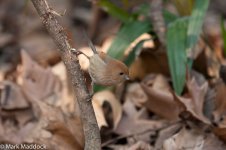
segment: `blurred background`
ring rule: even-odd
[[[111,87],[94,86],[94,95],[92,101],[101,134],[103,149],[124,150],[150,150],[155,149],[172,150],[187,149],[224,150],[226,139],[226,99],[225,95],[226,89],[226,27],[225,23],[226,11],[226,2],[222,0],[131,0],[70,0],[66,1],[58,0],[48,0],[50,7],[57,13],[56,17],[64,29],[72,46],[90,56],[92,53],[83,34],[84,28],[98,50],[104,52],[113,57],[122,61],[129,67],[131,80],[123,84]],[[31,1],[27,0],[16,1],[12,0],[2,1],[0,3],[0,144],[19,144],[24,143],[28,144],[35,143],[50,149],[74,149],[78,150],[84,148],[84,139],[80,117],[79,106],[73,101],[77,94],[72,92],[71,85],[66,70],[55,45],[50,36],[45,29]],[[88,59],[81,55],[78,59],[87,81],[87,86],[90,86],[90,79],[87,69],[89,65]]]

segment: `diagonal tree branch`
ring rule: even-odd
[[[58,46],[61,57],[66,66],[68,72],[69,72],[71,79],[73,87],[73,91],[77,97],[78,102],[79,104],[81,115],[81,119],[83,124],[83,128],[85,137],[85,150],[100,150],[101,148],[101,143],[99,129],[97,123],[91,101],[88,101],[91,97],[89,93],[87,86],[86,88],[84,77],[79,65],[77,57],[71,55],[71,47],[69,43],[66,35],[63,28],[58,22],[56,18],[56,14],[49,6],[46,0],[32,0],[32,2],[36,9],[45,27],[56,44]]]

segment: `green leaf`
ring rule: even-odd
[[[99,7],[100,6],[108,13],[112,16],[116,17],[116,18],[125,23],[126,22],[128,22],[134,19],[132,15],[129,14],[129,13],[122,9],[117,6],[108,0],[99,0],[98,3]]]
[[[179,18],[178,16],[172,13],[165,9],[163,11],[163,15],[166,25],[168,25],[168,24],[173,22],[174,21]]]
[[[148,16],[150,12],[150,7],[149,3],[145,2],[144,3],[140,5],[136,11],[135,10],[134,14]]]
[[[110,47],[108,51],[108,54],[112,57],[119,59],[122,59],[124,52],[129,45],[137,38],[144,33],[149,32],[151,29],[151,25],[149,21],[134,21],[124,24],[118,33]]]
[[[112,87],[108,87],[94,84],[93,89],[94,94],[95,93],[101,91],[106,90],[109,89],[107,90],[112,90]]]
[[[207,9],[209,4],[209,0],[196,0],[195,3],[194,7],[192,11],[192,14],[189,20],[189,22],[187,34],[187,41],[186,50],[187,54],[191,54],[194,46],[197,42],[202,29],[203,22],[206,12]],[[192,64],[192,62],[189,63]]]
[[[187,61],[185,48],[186,44],[187,30],[188,24],[188,20],[189,18],[185,17],[187,18],[182,18],[178,19],[172,23],[170,24],[169,24],[166,36],[167,40],[167,53],[170,71],[173,82],[173,86],[176,93],[179,95],[182,93],[184,87],[186,74],[186,65]]]
[[[226,30],[224,24],[224,20],[222,16],[221,21],[221,32],[223,40],[224,48],[224,53],[226,56]]]
[[[136,44],[137,45],[133,47],[131,52],[129,54],[124,61],[124,63],[128,66],[130,66],[134,61],[139,54],[141,49],[142,49],[142,47],[144,43],[145,42],[149,40],[152,40],[150,39],[145,39],[140,41]]]

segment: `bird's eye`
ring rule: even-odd
[[[119,75],[124,75],[124,73],[122,72],[120,72]]]

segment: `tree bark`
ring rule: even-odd
[[[36,9],[41,19],[43,24],[47,30],[57,46],[58,46],[61,57],[66,66],[67,70],[69,73],[72,83],[73,87],[73,91],[77,98],[81,114],[81,120],[82,120],[85,139],[85,150],[100,150],[101,148],[101,142],[99,129],[97,123],[92,105],[91,101],[89,101],[91,98],[88,89],[85,84],[85,80],[81,69],[77,57],[71,53],[71,47],[68,41],[68,39],[65,32],[63,28],[58,22],[56,18],[56,14],[49,6],[46,0],[32,0],[32,2]]]
[[[166,43],[165,40],[166,27],[165,24],[162,12],[163,3],[162,0],[151,0],[150,3],[151,8],[150,11],[151,9],[151,14],[150,18],[153,25],[154,30],[156,33],[159,39],[159,40],[163,46],[164,47]]]

